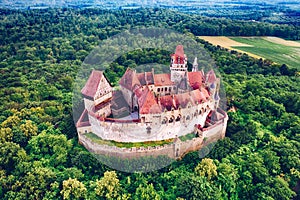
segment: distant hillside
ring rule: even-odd
[[[277,0],[273,1],[269,0],[265,1],[259,0],[238,0],[234,1],[228,0],[219,1],[215,0],[198,1],[182,0],[176,1],[172,0],[166,1],[136,1],[128,0],[124,1],[118,0],[105,1],[99,0],[85,0],[53,1],[29,0],[27,1],[16,0],[12,1],[0,1],[0,7],[14,9],[43,9],[51,7],[62,8],[95,8],[119,10],[125,9],[148,8],[162,8],[171,9],[183,12],[194,13],[204,16],[215,17],[223,17],[231,19],[239,19],[246,20],[263,21],[275,23],[293,24],[298,25],[300,24],[300,5],[298,1],[292,0],[285,1]]]

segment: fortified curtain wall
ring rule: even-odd
[[[155,141],[164,140],[174,138],[194,132],[194,126],[201,121],[203,125],[208,112],[202,115],[196,117],[192,116],[190,120],[186,121],[184,126],[181,121],[169,123],[157,126],[154,126],[149,123],[149,124],[137,122],[135,123],[129,123],[109,122],[101,121],[92,116],[88,117],[92,126],[92,132],[101,138],[105,140],[114,140],[120,142],[134,142]],[[151,126],[151,133],[146,129]]]
[[[111,156],[114,156],[122,158],[136,158],[146,156],[152,156],[157,157],[155,156],[165,155],[173,159],[177,159],[180,158],[189,152],[198,150],[202,148],[208,144],[216,141],[220,139],[224,138],[224,130],[226,129],[227,115],[222,121],[215,126],[208,129],[202,132],[202,137],[193,138],[193,139],[185,141],[181,141],[177,137],[177,141],[173,143],[160,146],[148,147],[142,147],[122,148],[114,146],[105,145],[101,145],[94,142],[89,139],[83,134],[79,134],[79,142],[85,146],[88,150],[96,154]]]

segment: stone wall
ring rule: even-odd
[[[129,122],[124,123],[117,121],[116,122],[102,121],[93,116],[89,115],[89,120],[92,126],[92,132],[101,138],[105,140],[113,140],[119,142],[134,142],[155,141],[164,140],[174,138],[188,134],[194,132],[194,126],[199,123],[204,124],[208,111],[202,115],[199,115],[195,117],[191,115],[190,119],[184,122],[175,120],[171,123],[162,124],[157,122],[157,125],[153,123]],[[149,127],[151,128],[149,132]]]
[[[213,106],[213,101],[211,101],[188,108],[186,108],[179,110],[169,111],[158,114],[154,114],[147,116],[151,118],[148,123],[143,121],[139,122],[130,122],[126,121],[122,122],[119,120],[114,122],[105,120],[106,119],[99,120],[93,113],[89,112],[89,120],[92,126],[92,132],[101,138],[105,140],[113,140],[119,142],[136,142],[153,141],[164,140],[174,138],[194,132],[194,128],[195,124],[199,124],[203,127],[208,114]],[[171,123],[169,119],[173,119]],[[176,120],[180,117],[179,121]],[[166,123],[162,123],[163,120]],[[143,116],[140,117],[143,119]]]
[[[102,145],[95,143],[89,139],[83,134],[78,134],[79,142],[83,145],[90,151],[96,154],[111,156],[115,156],[121,158],[136,158],[146,156],[156,156],[165,155],[173,159],[177,159],[182,157],[189,152],[198,150],[209,143],[214,142],[218,140],[223,138],[224,136],[223,130],[225,123],[220,123],[210,129],[203,131],[203,137],[192,138],[192,140],[182,141],[178,138],[172,143],[161,146],[149,147],[143,147],[135,148],[137,147],[127,148],[121,148],[114,146]]]

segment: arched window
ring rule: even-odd
[[[170,123],[174,122],[175,118],[173,115],[171,118],[170,116],[169,123]]]
[[[181,119],[181,115],[178,115],[175,121],[180,121]]]
[[[167,117],[166,119],[165,117],[162,121],[162,124],[166,124],[168,121]]]
[[[204,108],[201,109],[201,114],[204,114],[206,112]]]
[[[190,120],[190,116],[188,115],[186,118],[186,120]]]

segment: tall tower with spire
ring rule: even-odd
[[[172,54],[171,57],[170,72],[171,70],[171,81],[174,82],[179,83],[186,73],[187,71],[187,58],[185,54],[184,53],[183,47],[182,45],[178,45],[176,48],[175,54]]]

